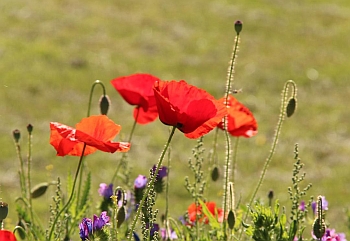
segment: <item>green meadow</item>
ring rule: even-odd
[[[284,207],[290,205],[287,187],[291,185],[295,143],[299,143],[299,156],[305,165],[303,169],[306,173],[305,185],[311,182],[313,186],[307,196],[324,195],[328,201],[327,221],[339,232],[350,234],[345,210],[350,207],[350,134],[349,130],[350,62],[350,2],[345,0],[326,1],[322,0],[252,0],[240,1],[218,0],[179,0],[175,1],[159,0],[110,0],[102,1],[84,0],[49,0],[45,1],[1,0],[0,8],[0,200],[9,203],[10,213],[4,228],[11,229],[16,222],[15,200],[20,194],[18,174],[19,165],[11,132],[18,128],[21,132],[21,146],[24,159],[28,150],[26,127],[30,122],[34,127],[32,149],[33,154],[32,173],[32,185],[60,178],[65,189],[67,175],[74,175],[79,157],[58,157],[49,142],[50,131],[48,123],[53,121],[73,126],[86,116],[91,86],[95,80],[103,81],[112,103],[108,116],[123,127],[117,140],[126,140],[133,125],[132,111],[134,107],[128,105],[108,82],[114,78],[135,73],[149,73],[165,80],[183,80],[206,90],[218,99],[224,95],[228,66],[235,37],[234,22],[239,19],[243,22],[234,80],[234,88],[243,90],[235,96],[252,111],[258,123],[258,135],[249,139],[241,138],[239,142],[235,187],[236,198],[243,204],[249,200],[269,152],[279,114],[281,91],[285,82],[292,78],[298,85],[298,104],[296,113],[284,122],[276,153],[268,169],[266,178],[257,196],[260,200],[267,203],[267,194],[271,189]],[[128,157],[131,168],[131,182],[139,174],[148,175],[150,169],[157,161],[169,134],[169,129],[158,120],[149,125],[137,125]],[[183,214],[192,201],[184,186],[185,175],[191,175],[187,164],[196,141],[188,139],[178,130],[171,145],[170,202],[170,213],[175,219]],[[91,214],[95,211],[99,197],[97,192],[100,182],[110,182],[121,155],[98,152],[85,158],[86,169],[92,173],[92,187]],[[33,205],[43,218],[43,224],[48,220],[48,207],[54,193],[54,187],[42,197],[33,201]],[[206,197],[221,204],[223,182],[220,178],[216,183],[208,182]],[[219,160],[221,175],[225,154],[224,133],[219,132]],[[91,114],[99,114],[98,103],[102,91],[98,86],[94,93]],[[204,139],[206,155],[210,152],[214,133],[209,133]],[[160,213],[164,212],[165,195],[159,195]],[[208,164],[205,173],[210,176]],[[123,184],[116,182],[115,186]]]

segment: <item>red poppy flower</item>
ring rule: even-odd
[[[165,125],[175,126],[189,138],[197,138],[206,134],[216,127],[227,113],[225,105],[220,101],[217,100],[207,92],[194,86],[188,84],[182,80],[178,82],[174,81],[157,81],[153,86],[160,119]]]
[[[157,106],[156,106],[153,89],[152,88],[154,83],[160,79],[149,74],[133,74],[133,75],[121,77],[111,80],[111,83],[124,99],[127,102],[131,105],[135,105],[137,106],[134,110],[134,119],[140,124],[146,124],[155,120],[158,116]]]
[[[16,238],[14,234],[10,231],[6,230],[0,230],[0,241],[16,241]]]
[[[228,123],[228,131],[232,136],[236,136],[251,137],[257,134],[257,123],[253,115],[248,108],[239,102],[231,95],[229,95],[227,104],[228,108],[228,115],[227,119]],[[219,128],[224,129],[224,125],[222,121],[218,126]],[[225,98],[221,98],[220,100],[223,104],[225,102]]]
[[[84,155],[92,154],[98,149],[105,152],[109,152],[113,153],[117,151],[120,152],[127,152],[130,148],[130,143],[124,142],[110,142],[119,132],[122,127],[116,124],[105,115],[100,115],[96,116],[91,116],[87,118],[84,118],[77,124],[75,129],[71,127],[55,122],[50,123],[51,134],[50,137],[50,144],[56,149],[58,157],[67,155],[80,156],[82,153],[84,142],[86,145]]]
[[[208,218],[202,213],[202,207],[203,206],[199,205],[197,207],[195,203],[192,203],[188,208],[187,213],[188,211],[189,221],[192,223],[196,222],[196,218],[197,214],[199,217],[198,221],[201,222],[208,224],[209,222]],[[216,207],[216,203],[214,202],[206,202],[205,204],[210,213],[214,215],[213,216],[217,217],[218,221],[221,222],[223,221],[223,210],[219,208]]]

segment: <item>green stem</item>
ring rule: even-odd
[[[26,179],[24,173],[24,165],[23,158],[22,158],[20,145],[18,141],[15,141],[15,145],[17,156],[20,162],[20,169],[19,174],[20,178],[20,182],[22,197],[27,197]]]
[[[141,211],[144,205],[146,198],[147,197],[152,186],[154,186],[155,181],[163,160],[166,152],[169,146],[176,129],[176,128],[177,127],[173,126],[167,142],[162,152],[155,171],[154,174],[155,175],[151,175],[150,180],[147,186],[143,195],[143,197],[140,203],[135,216],[132,223],[131,227],[128,234],[127,240],[131,241],[133,235],[132,234],[135,228],[137,222],[141,213]]]
[[[229,94],[231,93],[231,89],[233,82],[234,74],[234,70],[237,54],[238,50],[239,38],[239,34],[237,34],[237,35],[235,38],[235,42],[231,58],[230,63],[228,70],[227,83],[226,82],[225,100],[225,105],[228,101]]]
[[[224,132],[225,136],[226,148],[226,152],[225,171],[224,176],[225,180],[224,185],[224,192],[223,199],[224,197],[223,204],[224,212],[224,217],[226,217],[226,214],[228,210],[227,206],[228,194],[229,173],[230,172],[231,154],[232,149],[231,148],[231,140],[229,134],[227,130],[227,116],[225,116],[224,121],[225,130]],[[223,222],[224,240],[227,240],[226,226],[227,222],[225,221]]]
[[[125,152],[124,152],[119,162],[115,172],[112,178],[111,184],[112,182],[113,184],[115,180],[123,163],[126,161],[127,157],[127,153]],[[136,128],[138,116],[139,116],[139,108],[136,110],[138,110],[132,127],[131,131],[129,135],[128,141],[130,144],[133,136],[133,134]]]
[[[96,85],[100,85],[102,88],[103,92],[103,96],[107,95],[106,94],[105,86],[104,85],[101,81],[97,80],[93,83],[93,84],[90,90],[89,100],[88,105],[87,117],[91,116],[90,115],[91,108],[92,102],[92,100],[94,89]],[[80,196],[82,183],[83,181],[84,165],[82,165],[81,168],[79,180],[77,195],[77,207],[79,207]],[[76,215],[79,211],[79,208],[76,209]]]
[[[29,207],[30,215],[32,223],[32,226],[34,226],[34,218],[32,205],[31,190],[31,176],[30,174],[31,170],[32,152],[32,135],[33,134],[29,133],[28,138],[28,148],[27,165],[27,180],[28,194],[27,198],[29,202]]]
[[[169,147],[168,154],[168,161],[167,165],[168,169],[167,173],[166,190],[165,189],[166,199],[165,216],[165,229],[168,234],[168,222],[169,204],[169,185],[170,173],[171,167],[170,169],[171,153],[171,147]],[[170,237],[170,236],[171,235],[167,236]]]
[[[223,199],[224,197],[223,203],[224,207],[224,215],[226,215],[227,211],[227,192],[229,180],[230,161],[231,157],[230,158],[231,152],[231,142],[228,131],[227,130],[228,123],[227,116],[225,116],[224,119],[224,123],[226,147],[226,152],[225,173],[224,194]],[[239,38],[239,34],[238,32],[235,38],[235,41],[228,71],[227,81],[226,84],[225,99],[225,103],[224,103],[227,107],[228,109],[228,99],[231,92],[231,87],[233,83],[234,73],[235,62],[236,60],[238,50]],[[227,221],[224,221],[223,224],[224,240],[227,240],[226,225]]]
[[[52,240],[51,238],[56,224],[60,216],[69,206],[73,198],[76,184],[79,174],[81,167],[83,164],[84,157],[84,153],[86,148],[86,144],[84,143],[83,149],[79,161],[78,166],[76,171],[74,180],[71,193],[69,198],[67,202],[64,206],[56,216],[52,224],[48,238],[48,241]]]
[[[295,97],[296,95],[296,84],[291,80],[290,80],[285,83],[282,93],[282,98],[279,118],[275,132],[271,148],[268,157],[267,157],[262,171],[256,187],[252,195],[248,204],[248,209],[250,209],[253,203],[257,193],[261,186],[266,174],[267,169],[271,161],[276,149],[282,126],[286,113],[287,98],[288,90],[288,85],[292,85],[293,90],[292,91],[292,96]],[[247,211],[244,216],[242,220],[244,222],[245,222],[248,216],[249,211]],[[239,236],[239,240],[241,239],[243,231],[243,228],[241,227],[240,235]]]
[[[98,80],[96,80],[93,84],[91,88],[90,93],[88,105],[87,117],[91,116],[90,115],[90,112],[92,101],[93,92],[96,85],[100,85],[102,87],[103,91],[103,94],[105,97],[106,93],[105,88],[102,82]]]

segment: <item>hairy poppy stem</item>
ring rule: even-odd
[[[56,224],[60,216],[69,206],[73,198],[74,193],[77,180],[83,163],[84,158],[84,153],[86,148],[86,144],[84,142],[84,144],[81,156],[80,157],[74,180],[71,193],[69,198],[67,202],[64,206],[56,216],[52,224],[49,235],[47,239],[47,241],[53,240],[51,238]]]
[[[288,80],[285,84],[283,89],[282,92],[282,98],[279,118],[275,132],[274,137],[270,151],[268,156],[266,160],[257,185],[252,195],[248,204],[248,209],[250,209],[253,203],[257,193],[260,188],[265,177],[266,172],[269,165],[275,152],[280,134],[283,122],[285,118],[286,114],[287,99],[287,95],[289,90],[289,85],[293,86],[292,87],[292,97],[295,98],[296,96],[296,85],[294,81],[290,80]],[[248,216],[249,211],[248,210],[242,220],[243,224],[246,220]],[[243,228],[241,225],[241,229],[238,240],[242,240],[241,239],[243,232]]]
[[[14,136],[17,135],[17,139],[15,136],[15,147],[17,156],[20,162],[20,169],[19,173],[20,179],[21,193],[23,198],[28,196],[27,195],[26,180],[26,179],[24,171],[24,162],[22,157],[20,145],[19,141],[20,137],[20,133],[19,130],[15,130],[14,132],[13,130]]]
[[[103,95],[104,97],[106,94],[105,87],[103,83],[100,80],[96,80],[93,84],[90,91],[88,106],[87,117],[91,116],[90,115],[90,113],[92,101],[93,92],[96,85],[100,85],[102,87]],[[77,208],[79,205],[80,197],[82,181],[84,171],[84,167],[82,164],[81,168],[79,180],[77,196]],[[76,214],[79,212],[78,207],[76,210]],[[85,147],[84,145],[84,149],[85,151]]]
[[[171,166],[170,167],[171,157],[171,147],[169,147],[168,155],[167,157],[168,161],[167,166],[168,166],[167,175],[166,188],[165,192],[166,200],[165,215],[164,221],[165,219],[165,229],[167,233],[169,230],[169,226],[168,228],[169,223],[168,222],[169,204],[169,182]],[[169,233],[168,236],[169,237],[170,237]]]
[[[27,127],[28,131],[28,146],[27,165],[27,187],[29,192],[27,197],[29,204],[29,208],[31,220],[32,223],[30,224],[34,226],[34,217],[32,205],[31,188],[31,176],[30,174],[31,170],[32,152],[32,127],[31,125],[27,125],[29,126]],[[30,130],[28,127],[29,127],[31,128]],[[33,232],[33,229],[32,230]]]
[[[223,201],[224,219],[225,219],[226,218],[226,214],[228,211],[227,203],[228,201],[228,193],[229,177],[231,162],[231,157],[232,147],[230,137],[227,129],[228,125],[228,119],[226,115],[224,118],[224,127],[226,146],[226,157],[224,179],[224,192]],[[236,35],[232,53],[228,70],[228,72],[226,84],[225,99],[225,103],[224,103],[228,108],[228,99],[231,92],[232,85],[233,85],[234,76],[235,70],[234,72],[239,43],[239,33],[238,31]],[[228,223],[224,220],[223,227],[224,239],[226,240],[227,236],[226,229],[226,223]]]
[[[133,236],[132,234],[135,228],[137,222],[140,216],[143,206],[151,188],[154,184],[158,173],[163,161],[165,154],[166,153],[171,141],[177,127],[175,126],[173,126],[167,142],[162,152],[155,171],[154,171],[153,175],[151,175],[149,183],[148,183],[143,195],[142,199],[139,205],[135,216],[132,223],[131,227],[128,232],[127,240],[130,241],[132,241],[131,240]]]
[[[97,80],[93,83],[93,84],[91,88],[90,93],[88,105],[87,117],[91,116],[90,115],[90,111],[91,107],[92,99],[93,92],[96,85],[100,85],[102,87],[103,91],[103,96],[107,95],[106,94],[105,87],[103,83],[101,81]]]
[[[224,181],[224,189],[223,202],[224,220],[223,225],[224,237],[225,241],[227,239],[226,228],[226,222],[227,224],[226,220],[225,222],[226,214],[228,211],[228,193],[229,177],[231,165],[231,156],[232,150],[231,146],[232,146],[230,137],[228,132],[227,129],[228,124],[227,123],[227,115],[226,117],[225,115],[224,120],[225,132],[224,130],[226,145],[226,160],[225,164]]]

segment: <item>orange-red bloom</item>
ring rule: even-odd
[[[157,81],[153,87],[155,95],[160,121],[166,125],[175,126],[189,138],[197,138],[206,134],[216,127],[227,113],[225,105],[220,101],[217,100],[207,92],[194,86],[188,84],[182,80],[178,82],[174,81]]]
[[[130,148],[130,143],[124,142],[111,142],[119,132],[122,127],[116,124],[105,115],[99,115],[97,116],[91,116],[87,118],[84,118],[77,124],[75,129],[57,122],[51,122],[50,125],[51,132],[50,139],[50,144],[57,150],[57,156],[63,156],[67,155],[80,156],[82,153],[85,142],[86,145],[84,155],[92,154],[98,149],[105,152],[109,152],[113,153],[117,151],[120,152],[127,152]]]
[[[0,230],[0,241],[16,241],[16,238],[14,234],[10,231],[6,230]]]
[[[111,83],[124,99],[127,102],[131,105],[135,105],[137,106],[134,110],[133,114],[136,121],[140,124],[146,124],[155,120],[158,116],[157,106],[156,106],[153,89],[152,88],[154,83],[160,79],[149,74],[133,74],[133,75],[116,78],[110,81]]]
[[[197,207],[195,203],[192,203],[188,208],[187,212],[188,212],[189,221],[192,223],[196,222],[197,217],[198,215],[198,221],[201,222],[208,224],[209,221],[207,216],[205,216],[202,212],[202,207],[203,206],[199,205]],[[219,208],[216,207],[216,203],[214,202],[206,202],[205,204],[210,213],[215,217],[216,217],[219,222],[222,222],[223,220],[223,210]]]
[[[228,131],[232,136],[236,136],[251,137],[257,134],[257,123],[253,115],[248,108],[239,102],[231,95],[229,95],[227,104],[228,108],[228,114],[227,118],[228,126]],[[218,126],[219,128],[224,129],[224,125],[222,121]],[[223,104],[225,102],[225,98],[221,98],[220,100]]]

